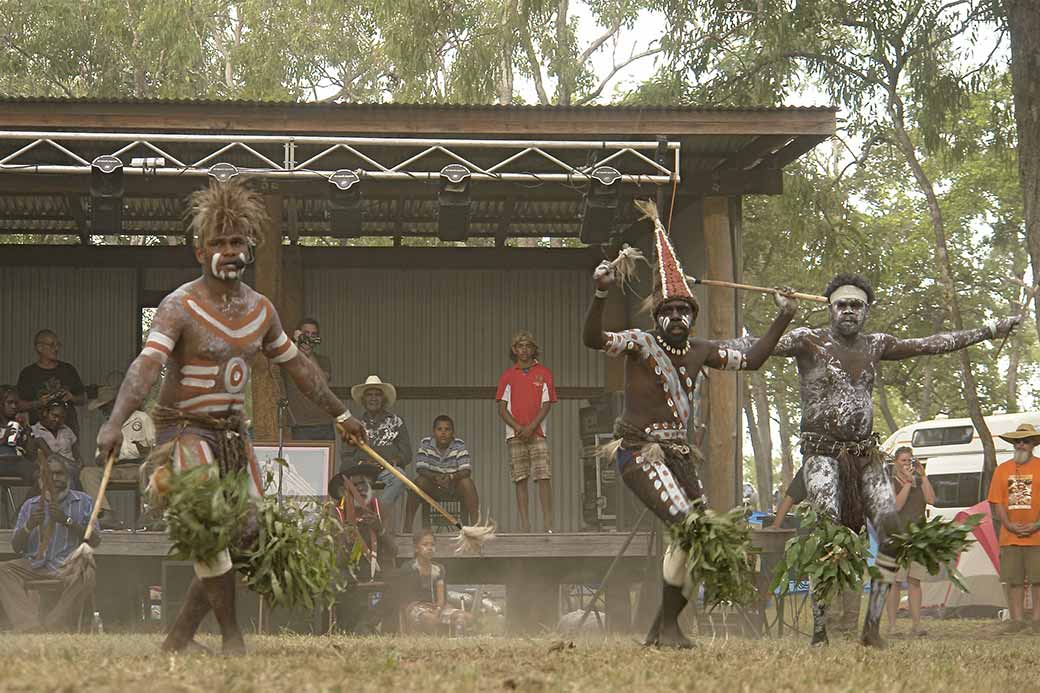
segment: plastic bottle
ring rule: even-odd
[[[99,611],[95,610],[93,613],[93,631],[98,634],[104,634],[102,618]]]

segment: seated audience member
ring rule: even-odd
[[[392,536],[383,527],[378,499],[374,497],[370,482],[379,474],[379,468],[370,465],[356,464],[347,467],[329,481],[330,510],[338,520],[343,530],[340,538],[344,560],[360,545],[361,558],[353,573],[344,575],[349,585],[337,600],[335,607],[337,627],[344,631],[359,633],[372,633],[382,614],[369,614],[368,594],[355,588],[357,584],[371,582],[382,576],[381,563],[392,569],[396,560],[397,548]]]
[[[0,563],[0,606],[15,631],[26,631],[67,627],[74,624],[81,611],[84,599],[95,587],[93,575],[77,580],[62,577],[59,571],[68,556],[81,544],[92,510],[92,499],[84,493],[69,489],[64,460],[52,455],[48,461],[55,497],[53,502],[46,502],[41,495],[33,496],[22,505],[11,540],[12,548],[21,558]],[[60,579],[67,580],[58,601],[44,617],[41,623],[37,601],[26,588],[27,581]],[[91,546],[97,546],[101,541],[97,525],[89,541]],[[41,539],[45,545],[40,548]]]
[[[396,388],[391,384],[382,382],[378,376],[370,375],[363,384],[354,385],[351,389],[351,396],[354,402],[363,408],[359,418],[365,428],[369,446],[386,461],[405,473],[412,462],[412,448],[408,430],[402,418],[390,410],[396,401]],[[382,520],[389,532],[393,533],[399,520],[398,499],[407,491],[404,483],[389,471],[381,469],[377,481],[381,488],[376,493],[381,505]],[[342,449],[340,471],[356,463],[374,463],[359,449],[346,444]]]
[[[143,498],[147,480],[141,472],[141,466],[156,443],[156,433],[154,424],[150,416],[144,412],[139,410],[132,413],[122,427],[123,440],[117,460],[112,469],[110,479],[120,481],[137,481],[141,489],[141,497]],[[95,457],[94,464],[84,465],[79,477],[83,490],[93,498],[97,497],[106,461]],[[88,404],[88,410],[101,410],[106,419],[111,415],[113,405],[118,391],[115,386],[103,386],[98,389],[98,397]],[[123,523],[114,518],[107,496],[101,497],[100,526],[104,529],[124,529]]]
[[[400,576],[402,615],[407,630],[428,633],[443,632],[444,627],[450,627],[452,632],[459,633],[472,622],[472,615],[460,609],[446,606],[446,572],[442,564],[434,563],[435,539],[431,530],[423,529],[414,536],[415,558],[403,567]]]
[[[18,476],[26,483],[32,483],[35,472],[35,465],[32,452],[29,448],[30,439],[27,426],[17,418],[18,399],[16,390],[10,386],[0,386],[0,476]]]
[[[479,503],[476,487],[471,477],[470,455],[463,440],[455,437],[453,420],[448,415],[440,415],[433,422],[433,435],[422,439],[415,457],[417,474],[416,485],[432,497],[436,498],[446,493],[461,501],[463,511],[460,519],[463,524],[476,523],[479,518]],[[418,495],[409,491],[405,514],[405,532],[412,529],[414,514],[422,501]],[[424,520],[424,527],[429,526],[429,522]]]
[[[46,446],[48,453],[61,457],[65,464],[70,486],[78,485],[79,473],[82,467],[78,446],[78,438],[71,428],[65,424],[66,406],[59,402],[52,402],[43,407],[40,414],[40,421],[33,425],[31,430],[33,438]]]
[[[86,399],[84,386],[75,367],[58,359],[61,346],[60,338],[51,330],[45,329],[38,331],[34,337],[34,346],[38,356],[37,361],[23,368],[19,375],[16,387],[20,397],[19,408],[30,413],[30,423],[37,423],[42,415],[42,407],[53,401],[59,401],[68,407],[66,424],[78,435],[79,431],[76,407],[85,403]]]

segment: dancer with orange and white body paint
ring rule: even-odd
[[[195,254],[203,275],[171,292],[160,304],[141,354],[134,360],[121,387],[111,415],[98,434],[98,446],[102,459],[121,446],[121,426],[129,415],[138,409],[165,367],[165,375],[153,415],[157,430],[157,461],[178,471],[195,465],[216,465],[222,475],[248,468],[251,479],[250,492],[257,499],[263,494],[263,481],[249,441],[244,414],[245,391],[251,364],[259,352],[285,369],[301,391],[340,423],[346,439],[364,440],[364,428],[330,390],[323,375],[310,359],[302,357],[285,332],[272,302],[242,282],[242,276],[269,221],[261,195],[232,180],[226,183],[215,182],[192,195],[192,227],[195,237]],[[193,636],[205,614],[212,609],[220,626],[224,652],[244,652],[244,643],[234,613],[235,577],[227,550],[211,563],[196,563],[196,574],[178,618],[162,646],[165,651],[179,651],[194,645]]]

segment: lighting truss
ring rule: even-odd
[[[432,181],[439,179],[445,158],[469,168],[472,180],[526,183],[551,182],[587,184],[596,168],[608,165],[620,171],[622,183],[664,185],[680,181],[680,143],[651,141],[443,139],[384,137],[326,137],[320,136],[94,132],[0,131],[0,173],[90,174],[91,161],[99,155],[127,158],[123,170],[125,175],[208,176],[230,157],[241,172],[257,178],[291,179],[330,178],[343,166],[324,168],[331,158],[347,156],[361,165],[353,171],[362,179],[396,181],[409,180]],[[654,159],[661,146],[670,153],[672,168]],[[148,157],[133,156],[140,147],[149,151]],[[563,158],[584,160],[582,164],[570,163]],[[520,166],[522,171],[509,171]]]

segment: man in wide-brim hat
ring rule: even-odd
[[[1040,442],[1040,431],[1033,424],[1023,423],[1014,430],[997,436],[1014,446],[1013,457],[999,465],[993,475],[987,499],[993,505],[994,513],[1000,524],[1000,578],[1008,587],[1008,598],[1011,620],[1004,628],[1004,633],[1019,633],[1031,627],[1024,619],[1024,586],[1027,581],[1031,585],[1032,611],[1032,630],[1040,633],[1040,524],[1040,502],[1037,498],[1037,485],[1040,480],[1040,459],[1034,456],[1034,449]]]
[[[396,388],[392,384],[382,381],[378,375],[369,375],[365,381],[351,387],[351,397],[363,409],[360,419],[366,430],[370,447],[388,462],[404,471],[412,461],[412,449],[408,430],[402,418],[389,410],[397,400]],[[397,502],[405,493],[404,484],[388,470],[381,470],[375,484],[381,507],[383,524],[390,533],[396,530]],[[363,452],[353,447],[344,447],[340,471],[344,471],[353,464],[368,460]]]

